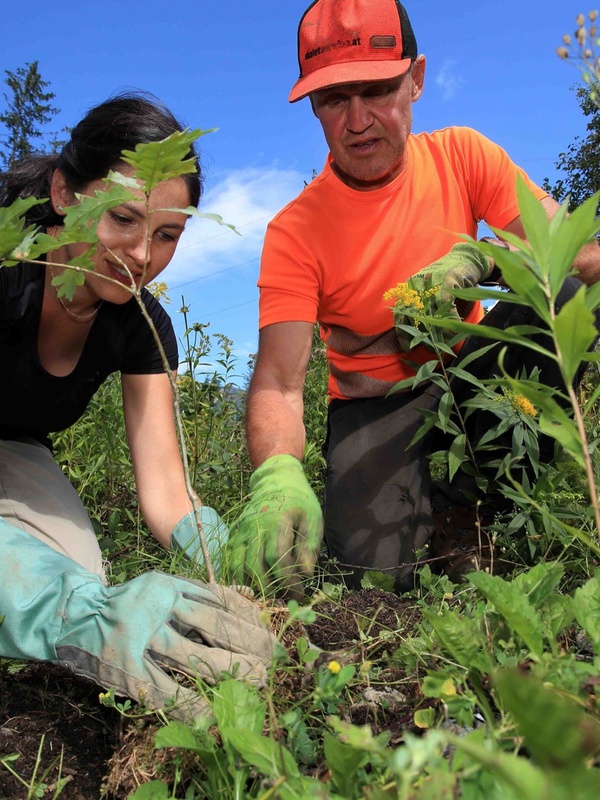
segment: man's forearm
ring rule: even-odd
[[[287,395],[276,387],[250,386],[246,418],[246,425],[248,448],[252,465],[255,469],[271,456],[281,454],[290,454],[301,460],[304,454],[305,436],[302,401]]]
[[[577,275],[582,282],[590,286],[600,281],[600,245],[596,239],[582,247],[574,262],[573,266],[577,271]]]

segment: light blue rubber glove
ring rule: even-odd
[[[249,482],[251,494],[239,518],[232,527],[229,545],[229,563],[234,579],[240,583],[258,583],[263,588],[274,578],[279,588],[292,597],[301,598],[303,594],[303,581],[313,574],[323,535],[323,517],[320,504],[306,477],[301,462],[291,455],[282,454],[270,457],[253,472]]]
[[[201,506],[200,511],[200,518],[203,531],[206,538],[208,550],[216,575],[219,571],[222,551],[229,538],[229,530],[216,511],[208,506]],[[204,560],[194,515],[191,511],[179,521],[173,530],[171,536],[171,547],[175,546],[193,561],[203,565]]]
[[[123,584],[106,587],[98,577],[22,530],[0,519],[0,541],[2,548],[0,563],[0,616],[5,616],[0,628],[0,655],[13,658],[43,660],[63,666],[75,673],[153,708],[163,708],[173,717],[187,721],[210,712],[202,695],[179,684],[171,675],[171,671],[213,683],[225,670],[260,683],[271,660],[274,638],[260,618],[258,607],[233,589],[215,584],[209,585],[157,572],[149,572]]]

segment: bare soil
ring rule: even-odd
[[[7,660],[0,663],[0,800],[19,800],[30,797],[54,798],[59,777],[68,779],[58,796],[63,800],[124,800],[141,784],[158,777],[168,780],[170,766],[168,753],[153,750],[155,726],[149,722],[130,722],[115,711],[99,705],[99,687],[48,664],[27,664],[18,669]],[[389,663],[389,657],[413,631],[419,620],[418,613],[410,601],[380,590],[370,589],[346,594],[341,602],[323,602],[317,606],[317,620],[306,628],[304,634],[322,651],[317,664],[336,659],[339,663],[372,664],[363,684],[353,682],[351,699],[340,713],[353,724],[369,724],[375,733],[389,731],[391,744],[399,743],[407,730],[413,730],[413,711],[423,703],[417,678],[405,674]],[[281,676],[280,690],[292,699],[295,692],[307,693],[300,671],[296,679],[291,679],[289,671]],[[19,759],[8,762],[23,780],[12,775],[2,760],[16,753]],[[285,643],[294,658],[296,630]],[[47,784],[34,795],[29,787]]]

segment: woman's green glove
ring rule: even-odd
[[[298,597],[303,596],[303,580],[312,576],[323,536],[323,517],[319,502],[307,480],[300,461],[291,455],[277,455],[268,459],[254,471],[250,479],[250,497],[240,517],[232,527],[228,549],[232,578],[240,583],[254,582],[263,588],[273,580],[285,593]]]
[[[472,310],[473,302],[465,300],[455,299],[454,293],[456,289],[474,287],[486,280],[493,269],[493,262],[473,243],[463,242],[453,246],[449,253],[412,276],[407,283],[420,296],[424,303],[424,313],[432,315],[445,304],[450,304],[449,313],[463,320]],[[398,328],[401,325],[415,325],[413,318],[405,313],[401,304],[397,303],[394,309],[394,321],[398,338],[404,352],[410,350],[410,335]],[[442,335],[452,337],[452,332],[443,330]]]
[[[272,657],[275,640],[261,619],[259,608],[232,588],[198,582],[158,572],[148,572],[120,585],[104,586],[100,578],[26,532],[0,519],[0,540],[3,554],[0,560],[0,614],[4,616],[0,629],[0,656],[49,661],[65,667],[77,675],[84,676],[119,695],[126,695],[151,707],[165,709],[171,716],[188,722],[211,711],[201,692],[192,689],[196,677],[214,684],[223,671],[263,682]],[[188,687],[179,684],[178,675],[189,675]]]

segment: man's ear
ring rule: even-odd
[[[426,59],[424,55],[419,55],[412,66],[411,73],[413,83],[412,94],[412,101],[415,102],[420,98],[423,92],[426,63]]]
[[[55,169],[51,179],[50,194],[50,198],[54,211],[59,215],[64,216],[66,212],[64,210],[66,206],[73,205],[76,201],[74,194],[67,184],[65,176],[59,169]]]

